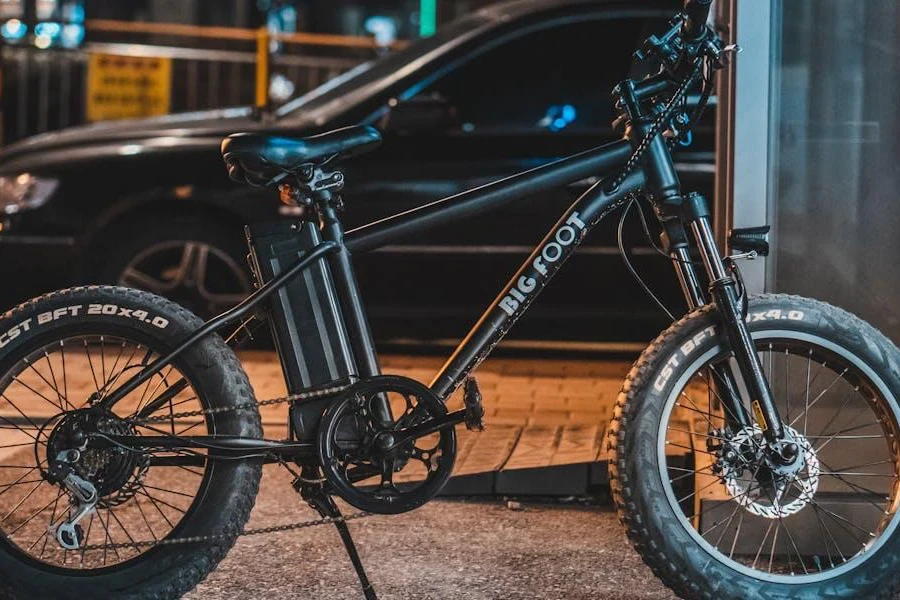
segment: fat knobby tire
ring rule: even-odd
[[[193,588],[210,573],[233,545],[248,518],[257,494],[262,467],[259,460],[216,461],[204,497],[180,526],[182,535],[225,534],[203,543],[158,546],[121,565],[89,574],[80,574],[30,560],[0,541],[0,597],[27,600],[37,599],[78,600],[107,598],[145,600],[177,599]],[[88,286],[54,292],[24,303],[0,317],[0,377],[30,347],[74,335],[89,335],[104,332],[143,342],[158,352],[172,348],[203,323],[198,317],[166,299],[139,290],[108,286]],[[234,352],[216,335],[209,335],[185,352],[178,362],[178,368],[190,381],[205,408],[233,406],[253,402],[254,394],[248,379]],[[254,407],[216,414],[213,418],[216,433],[261,438],[262,430],[259,413]],[[90,305],[111,306],[127,309],[103,314],[87,314]],[[127,316],[133,310],[142,310],[154,318],[138,319]],[[27,321],[27,329],[20,324]]]
[[[819,582],[797,585],[751,577],[718,560],[691,537],[669,503],[660,474],[657,450],[657,439],[664,403],[689,360],[685,360],[672,376],[663,375],[663,369],[675,353],[691,340],[704,339],[697,345],[708,349],[719,343],[721,333],[714,308],[707,306],[690,313],[663,332],[642,354],[631,370],[618,397],[609,431],[610,469],[611,486],[620,519],[637,551],[656,576],[683,598],[713,600],[736,599],[781,599],[802,600],[846,598],[888,599],[900,591],[900,528],[874,553],[849,571]],[[749,321],[751,332],[767,329],[812,334],[828,340],[853,354],[872,369],[896,398],[900,398],[900,352],[894,344],[871,326],[853,315],[825,303],[795,296],[761,295],[750,299],[749,314],[763,316]],[[784,318],[789,314],[803,318]]]

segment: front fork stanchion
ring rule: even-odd
[[[685,199],[684,210],[694,235],[710,281],[710,294],[719,314],[739,371],[750,399],[753,416],[768,441],[774,445],[785,437],[785,430],[774,401],[753,341],[748,330],[737,290],[737,282],[727,271],[714,239],[709,222],[709,214],[705,199],[700,194],[690,194]],[[786,455],[784,459],[793,459]]]
[[[697,309],[707,303],[705,293],[695,268],[684,226],[680,218],[663,219],[664,230],[662,237],[663,246],[667,248],[672,261],[689,310]],[[734,432],[749,426],[752,421],[740,398],[739,388],[732,372],[727,365],[717,364],[709,369],[707,383],[712,388],[715,398],[724,405],[724,419],[726,424]]]

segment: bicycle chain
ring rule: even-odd
[[[231,534],[225,533],[202,536],[193,536],[178,538],[172,538],[131,542],[124,542],[112,544],[97,544],[85,546],[78,551],[85,552],[93,550],[116,550],[120,549],[200,543],[229,538]],[[245,530],[241,531],[238,536],[249,536],[308,528],[343,521],[345,522],[371,516],[371,513],[363,512],[358,512],[339,517],[325,517],[320,519]]]
[[[212,415],[297,401],[314,399],[342,392],[349,388],[349,384],[304,392],[267,400],[242,403],[229,407],[219,407],[147,417],[142,419],[128,419],[127,422],[137,425],[197,416]],[[231,534],[221,533],[202,536],[192,536],[154,540],[133,541],[110,544],[99,544],[87,545],[80,549],[80,553],[101,549],[110,550],[201,543],[230,538]],[[319,519],[245,530],[236,534],[242,537],[302,529],[317,526],[349,521],[371,516],[369,512],[357,512],[349,515],[338,517],[324,517]],[[282,461],[278,461],[295,477],[300,477]]]
[[[350,385],[343,385],[304,392],[267,400],[247,402],[228,407],[219,407],[152,416],[138,419],[125,419],[128,423],[137,425],[168,421],[176,419],[198,416],[212,415],[272,405],[281,404],[289,402],[313,399],[335,394],[346,390]]]

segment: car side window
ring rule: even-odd
[[[553,26],[528,33],[501,44],[462,64],[430,85],[419,95],[442,99],[455,116],[453,127],[465,132],[504,132],[513,133],[610,131],[614,113],[610,93],[614,85],[628,76],[632,54],[648,20],[639,18],[595,19]]]

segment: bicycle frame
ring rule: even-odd
[[[378,375],[380,370],[350,260],[351,253],[361,253],[377,249],[413,232],[450,223],[494,209],[526,196],[611,171],[623,165],[632,151],[628,141],[616,141],[509,177],[358,228],[344,234],[333,213],[323,229],[323,242],[273,280],[262,286],[237,306],[208,321],[166,356],[160,357],[102,399],[100,405],[109,408],[160,371],[198,340],[242,318],[319,258],[328,255],[334,279],[335,290],[345,308],[349,341],[361,377]],[[440,397],[445,399],[522,314],[525,307],[521,307],[511,315],[499,307],[503,299],[514,289],[522,296],[516,283],[533,265],[535,259],[556,233],[556,225],[538,246],[461,344],[431,386]],[[643,172],[639,171],[614,194],[605,194],[599,182],[584,192],[568,210],[557,225],[563,225],[576,214],[582,224],[575,238],[560,247],[560,255],[550,262],[546,274],[538,273],[534,280],[534,289],[526,293],[528,298],[535,297],[598,221],[630,194],[638,191],[644,184]],[[462,360],[463,356],[480,356],[479,361]],[[156,406],[149,406],[145,410],[154,411]]]
[[[659,91],[660,83],[652,80],[638,85],[628,79],[616,89],[632,122],[631,136],[354,229],[345,234],[329,192],[314,198],[321,224],[321,243],[234,308],[207,322],[169,354],[161,357],[99,401],[100,407],[109,408],[176,359],[191,344],[248,313],[321,257],[327,256],[333,278],[334,291],[344,310],[349,347],[361,379],[381,373],[352,266],[351,253],[363,253],[388,244],[405,235],[472,217],[529,195],[598,175],[602,178],[578,198],[558,220],[486,310],[433,379],[429,388],[444,401],[489,354],[600,220],[643,189],[653,201],[665,234],[664,238],[690,309],[705,304],[707,298],[690,258],[686,229],[689,224],[706,269],[711,295],[721,310],[728,339],[734,349],[742,378],[754,401],[754,413],[763,415],[764,432],[774,440],[783,439],[783,430],[741,313],[737,285],[724,264],[709,228],[707,203],[699,194],[683,197],[668,147],[660,134],[651,141],[645,159],[623,179],[611,182],[610,175],[625,166],[641,139],[651,127],[652,117],[641,114],[641,99]],[[224,440],[211,437],[206,445],[201,435],[178,439],[182,447],[196,447],[244,453],[255,446],[247,440]],[[313,444],[280,443],[262,440],[257,449],[294,458],[314,454]],[[731,421],[742,427],[752,421],[743,405],[729,400]],[[738,387],[731,372],[719,374],[725,398],[732,398]],[[149,414],[168,400],[166,393],[143,410]],[[128,439],[135,445],[158,445],[158,439]]]

